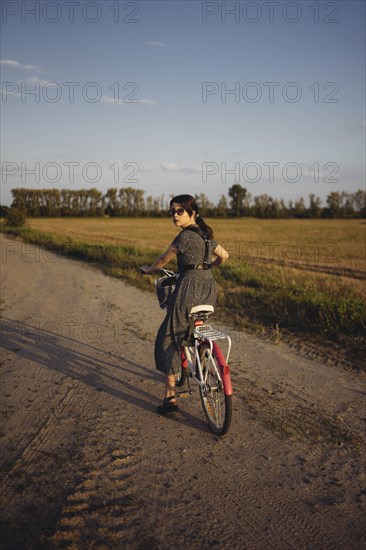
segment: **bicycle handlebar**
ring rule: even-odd
[[[164,268],[158,268],[160,269],[156,271],[160,271],[163,275],[172,276],[177,274],[174,271],[168,270]]]
[[[164,268],[159,268],[153,273],[150,274],[152,275],[158,273],[162,274],[160,275],[172,276],[176,274],[174,271],[168,270]],[[143,267],[145,266],[138,266],[138,268],[141,274],[145,275],[147,274],[143,271]]]

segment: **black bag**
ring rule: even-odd
[[[177,273],[173,275],[166,275],[159,278],[155,281],[155,288],[160,307],[163,309],[167,309],[171,295],[174,293],[176,286],[177,279],[180,274]]]

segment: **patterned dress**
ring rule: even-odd
[[[203,304],[215,305],[217,296],[215,280],[212,275],[212,270],[194,269],[184,271],[185,266],[193,264],[202,263],[205,255],[205,241],[200,235],[190,230],[182,230],[180,234],[175,238],[172,244],[179,251],[177,256],[179,276],[175,290],[168,307],[166,316],[158,331],[155,343],[155,358],[156,368],[165,374],[175,374],[179,372],[180,360],[180,347],[186,336],[189,325],[189,313],[192,306]],[[214,240],[210,240],[210,258],[217,244]]]

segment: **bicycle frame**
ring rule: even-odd
[[[182,346],[181,350],[182,364],[182,368],[189,368],[196,383],[205,388],[207,387],[208,368],[204,375],[199,352],[203,344],[208,344],[210,352],[210,360],[213,368],[218,377],[222,379],[225,395],[232,395],[233,392],[230,375],[230,369],[228,362],[231,349],[231,338],[223,332],[215,330],[209,325],[204,325],[200,326],[196,326],[193,332],[195,343],[194,347]],[[220,348],[216,342],[218,339],[227,341],[228,345],[228,350],[225,358]],[[219,372],[215,362],[211,357],[215,357],[219,366],[220,372]]]

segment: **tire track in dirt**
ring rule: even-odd
[[[250,258],[249,256],[248,260],[254,263],[263,263],[271,265],[319,273],[340,277],[344,277],[362,280],[366,280],[366,272],[362,270],[357,269],[324,264],[310,264],[288,260],[281,260],[266,258]]]
[[[220,489],[228,501],[230,500],[239,506],[241,511],[241,516],[245,517],[247,522],[250,517],[249,528],[256,524],[256,530],[261,539],[266,547],[276,548],[307,549],[311,540],[311,547],[322,548],[333,550],[334,546],[330,542],[321,532],[312,525],[299,513],[297,513],[282,500],[272,497],[275,490],[275,484],[269,491],[266,485],[256,484],[252,485],[236,480],[235,483],[231,477],[230,491],[227,490],[227,484],[221,485]],[[266,526],[263,521],[259,522],[257,519],[262,509],[271,509],[275,520],[271,524]],[[258,544],[258,537],[253,542],[252,548],[256,548]],[[263,537],[263,533],[267,534],[266,538]],[[241,522],[244,519],[240,517]],[[250,501],[251,505],[247,505]],[[226,472],[225,477],[228,477]]]
[[[133,411],[123,410],[123,436],[119,439],[111,426],[121,425],[121,411],[113,411],[107,406],[90,436],[86,439],[83,455],[83,468],[85,472],[82,482],[76,485],[69,494],[60,514],[51,542],[57,548],[63,548],[68,545],[83,546],[88,539],[88,548],[133,548],[137,543],[149,549],[153,540],[144,520],[145,503],[139,491],[135,489],[137,479],[146,473],[141,444],[141,430],[135,425]]]
[[[121,410],[113,412],[110,404],[98,406],[93,419],[89,409],[85,415],[79,407],[80,389],[70,391],[60,405],[57,415],[49,418],[33,438],[9,472],[3,483],[6,501],[3,517],[10,527],[14,529],[14,521],[22,523],[22,528],[32,532],[33,517],[28,514],[30,506],[46,508],[51,496],[52,504],[48,513],[43,517],[37,519],[37,526],[34,530],[34,541],[62,548],[67,544],[84,544],[85,538],[96,541],[89,548],[103,544],[115,546],[126,529],[130,536],[135,523],[134,538],[139,536],[139,525],[141,521],[140,503],[130,495],[133,478],[140,467],[140,462],[133,459],[141,451],[134,443],[140,432],[133,427],[123,433],[123,449],[112,427],[121,424]],[[39,488],[34,502],[28,491],[30,482]],[[45,536],[51,523],[55,523],[52,537]],[[128,422],[132,417],[124,412],[123,419]],[[17,519],[12,515],[17,509]],[[11,514],[7,513],[8,507],[12,510]],[[23,541],[19,533],[19,544]]]
[[[341,445],[345,444],[351,445],[360,450],[365,447],[365,442],[362,438],[362,432],[357,424],[352,427],[341,421],[338,414],[330,414],[314,404],[309,407],[309,402],[299,396],[281,395],[267,395],[258,387],[252,385],[246,389],[245,394],[239,397],[243,407],[255,418],[259,418],[265,426],[282,438],[298,438],[314,443],[320,442]]]
[[[333,546],[324,534],[302,516],[300,507],[297,513],[278,496],[278,482],[269,485],[248,481],[247,472],[236,471],[235,477],[228,471],[225,449],[206,458],[202,455],[199,459],[201,471],[199,475],[195,474],[198,457],[185,455],[179,474],[184,480],[178,485],[174,485],[172,490],[179,495],[179,491],[186,489],[188,493],[192,491],[196,496],[201,495],[187,515],[188,500],[181,502],[177,499],[174,517],[180,517],[179,530],[175,527],[175,540],[179,547],[183,545],[189,533],[192,537],[189,541],[190,548],[208,549],[215,545],[215,541],[220,541],[220,548],[241,548],[245,549],[266,548],[280,549],[293,548],[305,549],[311,547],[327,548],[331,550]],[[202,523],[209,518],[209,532],[203,533]],[[175,525],[168,524],[166,531],[171,532]],[[224,529],[225,541],[220,538]],[[168,496],[166,510],[169,511]],[[168,543],[160,548],[168,548]],[[269,515],[265,510],[272,510]]]
[[[36,374],[34,381],[36,385],[32,388],[28,387],[24,392],[24,386],[17,387],[15,392],[6,394],[5,398],[2,402],[2,414],[3,420],[1,429],[4,433],[2,444],[4,451],[1,467],[2,473],[10,470],[10,474],[2,479],[4,495],[8,492],[7,482],[18,462],[26,460],[28,450],[35,446],[42,433],[53,420],[57,410],[67,398],[73,386],[66,377],[58,378],[57,387],[51,394],[50,388],[51,380],[42,366],[35,370]],[[27,377],[26,373],[21,376],[23,380]]]
[[[155,526],[154,534],[158,544],[158,548],[164,550],[171,547],[171,535],[174,531],[174,544],[179,548],[187,544],[193,549],[209,549],[220,543],[220,549],[233,548],[294,548],[287,540],[293,534],[286,527],[286,515],[284,511],[281,527],[272,524],[262,517],[259,508],[265,508],[270,499],[263,498],[263,488],[259,485],[248,484],[245,472],[237,471],[235,477],[228,475],[227,468],[227,450],[224,442],[206,430],[202,423],[203,433],[200,435],[189,433],[189,429],[169,441],[168,437],[164,438],[169,425],[175,419],[164,419],[162,428],[162,443],[170,447],[162,465],[152,461],[148,468],[148,477],[153,479],[156,487],[155,494],[148,495],[149,499],[155,501],[159,504],[154,513],[150,511],[151,524]],[[301,530],[300,516],[292,513],[290,521],[297,521]],[[190,412],[197,414],[197,407],[195,402],[187,408]],[[310,539],[316,533],[309,528],[307,535]],[[209,450],[210,459],[206,459],[205,448]],[[215,454],[210,449],[215,440]],[[186,416],[186,409],[178,415]],[[314,539],[322,540],[320,535]],[[164,451],[161,445],[158,450]],[[225,538],[221,537],[224,530]],[[155,440],[155,453],[157,444]]]
[[[77,448],[78,431],[71,421],[60,427],[59,416],[49,415],[32,435],[31,440],[25,440],[22,451],[10,468],[3,482],[4,498],[2,505],[3,539],[5,546],[26,547],[29,543],[29,537],[32,536],[33,544],[39,543],[42,538],[42,534],[52,527],[63,499],[76,474],[75,469],[70,458],[79,452]],[[66,396],[59,403],[59,413],[64,407],[69,408],[74,393],[70,389]]]

